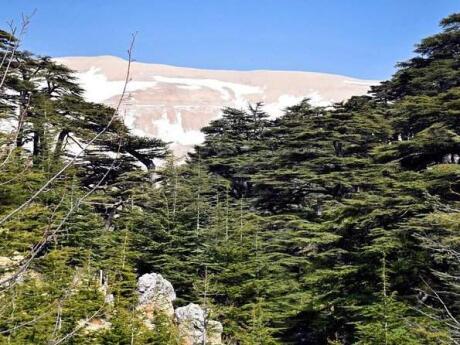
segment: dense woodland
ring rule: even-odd
[[[371,93],[325,108],[311,106],[307,100],[287,109],[282,117],[272,120],[259,103],[244,109],[224,108],[222,116],[203,129],[206,140],[180,165],[169,151],[167,144],[157,139],[134,136],[116,109],[86,101],[71,71],[49,59],[19,49],[19,40],[6,31],[0,31],[0,113],[3,130],[0,135],[0,257],[19,258],[14,272],[0,272],[0,344],[179,344],[173,325],[159,315],[155,329],[149,329],[135,316],[136,278],[143,273],[158,272],[173,283],[179,297],[178,306],[192,301],[205,306],[210,316],[224,323],[224,343],[245,345],[302,344],[348,344],[371,345],[460,344],[460,13],[442,19],[440,32],[419,42],[412,59],[398,64],[394,77],[372,88]],[[78,320],[104,314],[112,322],[111,330],[89,334],[78,328]],[[107,304],[98,285],[102,273],[115,300]],[[160,168],[153,163],[162,160]]]

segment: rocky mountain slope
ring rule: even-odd
[[[266,111],[273,116],[278,116],[285,107],[298,103],[302,98],[309,97],[313,105],[326,105],[347,99],[351,96],[364,94],[375,81],[363,80],[337,75],[308,72],[274,71],[242,71],[204,70],[134,62],[131,71],[131,80],[128,86],[128,94],[122,108],[126,123],[138,134],[149,136],[155,136],[172,143],[173,150],[179,155],[184,153],[192,146],[201,142],[203,138],[200,129],[219,115],[221,108],[226,106],[245,107],[250,102],[264,102]],[[86,91],[85,95],[88,100],[112,105],[116,104],[122,91],[127,65],[125,60],[111,56],[100,56],[96,57],[68,57],[55,59],[76,71],[80,83]]]

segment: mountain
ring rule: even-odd
[[[307,96],[313,105],[323,106],[344,100],[352,96],[365,94],[371,85],[377,81],[362,80],[344,76],[323,73],[261,70],[253,71],[209,70],[178,67],[165,65],[134,62],[131,69],[131,79],[127,87],[128,95],[122,105],[121,114],[125,115],[125,122],[137,135],[155,136],[172,143],[171,147],[177,155],[182,155],[194,145],[202,142],[203,136],[200,129],[219,116],[223,106],[246,107],[249,102],[264,102],[266,111],[273,117],[279,116],[284,108],[295,104]],[[98,56],[96,57],[63,57],[55,60],[76,71],[80,83],[85,90],[85,97],[90,101],[113,105],[117,103],[122,92],[128,61],[112,56]]]

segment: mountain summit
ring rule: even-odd
[[[200,129],[219,116],[222,107],[246,107],[249,102],[264,102],[266,111],[273,117],[279,116],[284,108],[295,104],[304,98],[309,98],[313,105],[323,106],[344,100],[352,96],[365,94],[376,81],[364,80],[338,75],[308,72],[258,70],[254,71],[209,70],[188,68],[146,63],[134,62],[131,69],[131,78],[127,88],[128,94],[122,105],[121,114],[125,115],[125,122],[137,135],[154,136],[172,143],[172,148],[178,155],[182,155],[194,145],[202,142],[203,138]],[[56,58],[57,61],[76,71],[80,83],[85,90],[86,100],[113,105],[117,103],[122,92],[128,61],[112,56],[98,56],[96,57],[72,57]]]

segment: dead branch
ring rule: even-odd
[[[0,220],[0,225],[4,223],[27,206],[33,201],[42,193],[45,191],[48,186],[52,183],[63,173],[71,166],[72,166],[81,155],[102,135],[108,130],[114,121],[117,117],[119,109],[126,93],[127,87],[129,80],[130,76],[130,72],[132,61],[132,52],[135,40],[136,35],[134,33],[128,51],[128,64],[126,76],[124,83],[123,90],[117,105],[115,109],[111,118],[105,127],[90,140],[81,150],[38,190],[27,200]]]
[[[3,86],[5,81],[15,54],[20,45],[21,42],[28,29],[31,19],[37,11],[35,9],[30,15],[26,15],[22,14],[21,19],[22,17],[22,22],[20,31],[19,35],[14,43],[4,72],[3,73],[0,83],[0,90]],[[13,24],[10,25],[11,31],[11,35],[9,36],[13,39],[17,29]],[[6,51],[4,57],[2,60],[2,64],[0,67],[1,68],[5,61],[8,51]]]
[[[81,329],[84,327],[103,310],[105,303],[100,307],[100,308],[89,317],[82,323],[78,325],[69,333],[57,340],[53,340],[49,341],[49,345],[57,345],[63,343],[74,335]]]
[[[32,262],[35,258],[41,251],[49,241],[50,239],[54,238],[64,225],[70,216],[77,209],[78,209],[82,202],[94,192],[103,182],[111,171],[115,166],[116,161],[117,161],[121,146],[121,139],[120,141],[117,156],[112,162],[111,166],[109,168],[96,185],[79,199],[71,207],[59,224],[51,233],[46,230],[41,241],[33,247],[29,257],[23,265],[12,275],[4,280],[0,281],[0,286],[4,285],[11,282],[2,292],[9,288],[11,288],[28,268]]]

